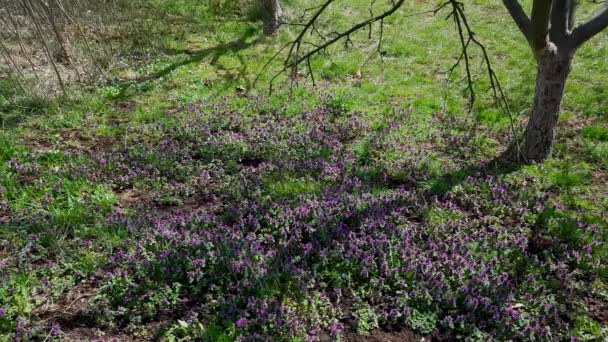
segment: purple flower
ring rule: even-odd
[[[238,318],[234,325],[243,331],[243,340],[274,340],[307,332],[306,340],[316,338],[324,332],[337,335],[343,328],[340,323],[343,313],[353,311],[353,306],[362,304],[371,309],[387,325],[403,324],[404,318],[424,313],[431,307],[438,321],[458,329],[478,328],[488,334],[515,340],[541,337],[549,331],[566,331],[567,320],[560,306],[542,311],[549,299],[544,296],[528,296],[524,293],[543,293],[546,278],[560,279],[566,287],[574,279],[568,263],[555,268],[530,250],[530,232],[538,213],[545,209],[547,198],[522,199],[519,188],[497,177],[469,176],[461,186],[435,196],[415,184],[429,181],[428,174],[417,170],[424,157],[416,138],[392,131],[410,123],[404,113],[397,113],[380,133],[359,113],[339,121],[329,107],[311,108],[296,116],[273,115],[262,101],[253,98],[245,116],[227,103],[205,103],[182,106],[170,115],[173,123],[163,128],[163,138],[155,143],[144,143],[113,152],[99,152],[90,174],[123,190],[163,180],[163,190],[171,198],[187,199],[191,207],[164,208],[146,213],[120,209],[108,214],[108,222],[126,227],[132,239],[112,259],[114,277],[123,277],[130,285],[124,299],[147,301],[150,281],[171,289],[176,282],[184,288],[179,295],[204,294],[205,300],[191,301],[204,304],[191,307],[202,321],[217,319],[217,314]],[[548,253],[576,258],[594,258],[593,249],[601,250],[601,237],[586,246],[556,243]],[[365,162],[379,173],[370,176],[350,146],[359,137],[368,139],[373,158]],[[452,137],[433,133],[432,139],[454,140],[455,148],[466,149],[467,135]],[[391,161],[382,160],[383,151],[399,151]],[[513,264],[534,270],[523,278]],[[504,307],[510,302],[526,304],[515,308]],[[586,229],[585,234],[603,234],[598,230]],[[322,308],[318,315],[310,310]],[[300,179],[305,186],[299,191]]]
[[[246,327],[248,325],[249,321],[245,318],[239,318],[236,322],[235,324],[237,328],[241,329]]]
[[[517,310],[510,308],[507,311],[511,317],[515,320],[519,320],[521,316],[519,312]]]
[[[57,336],[63,334],[63,332],[60,327],[61,326],[57,325],[54,324],[51,329],[50,333],[54,336]]]

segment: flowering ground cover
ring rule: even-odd
[[[255,71],[241,68],[240,60],[252,59],[253,68],[264,64],[273,49],[273,42],[259,42],[259,28],[250,22],[226,22],[219,25],[222,38],[207,32],[201,41],[216,39],[224,54],[202,53],[196,63],[185,63],[190,55],[167,56],[137,72],[172,70],[156,80],[99,88],[77,100],[24,106],[44,114],[20,118],[20,109],[10,107],[12,119],[0,134],[0,340],[128,340],[203,341],[414,340],[424,337],[439,340],[602,340],[608,338],[608,134],[604,83],[592,71],[575,75],[554,158],[542,164],[517,167],[493,162],[509,140],[508,120],[483,101],[473,114],[462,108],[467,99],[457,91],[447,93],[422,53],[424,40],[406,47],[398,40],[387,46],[387,61],[368,65],[369,78],[356,76],[358,51],[342,51],[345,62],[315,61],[326,73],[323,85],[266,95],[264,86],[244,95],[240,85],[256,77]],[[506,78],[517,111],[526,109],[525,73]],[[246,36],[243,49],[232,51],[224,40]],[[379,69],[404,67],[407,77],[380,74]],[[419,17],[421,37],[437,25]],[[578,84],[598,83],[597,93],[585,94]],[[166,37],[170,45],[184,44],[184,37]],[[491,26],[482,13],[476,13],[478,25]],[[515,62],[506,57],[497,64],[503,68]],[[607,50],[600,43],[591,54]],[[398,28],[387,26],[387,37]],[[581,59],[591,67],[594,59]]]

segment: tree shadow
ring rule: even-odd
[[[247,30],[244,34],[234,41],[195,51],[185,50],[176,50],[172,53],[186,53],[189,57],[183,60],[171,64],[156,72],[130,80],[124,80],[116,82],[113,85],[120,88],[121,93],[125,93],[127,88],[132,85],[144,83],[159,79],[182,67],[195,63],[199,63],[205,59],[210,57],[209,64],[220,70],[228,71],[224,77],[228,83],[237,80],[247,80],[248,88],[250,85],[250,81],[248,81],[246,76],[248,70],[246,61],[242,55],[237,53],[259,44],[263,40],[261,36],[249,41],[247,40],[256,35],[256,30]],[[240,63],[242,66],[236,75],[219,63],[220,58],[231,53],[236,53]]]
[[[0,106],[0,128],[5,128],[9,129],[17,127],[28,120],[35,116],[39,116],[42,114],[47,112],[52,102],[39,96],[32,96],[28,97],[24,96],[13,100],[6,104]]]
[[[443,195],[449,192],[456,186],[465,182],[470,177],[486,177],[491,176],[496,177],[509,174],[518,171],[525,163],[516,160],[512,149],[510,146],[508,149],[491,160],[467,166],[463,168],[445,174],[434,179],[434,183],[431,187],[430,192],[433,195]]]

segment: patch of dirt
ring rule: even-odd
[[[603,184],[608,184],[608,172],[603,170],[594,170],[596,171],[592,172],[592,179],[594,183]]]
[[[25,145],[33,151],[38,152],[48,152],[52,150],[53,150],[53,148],[52,143],[44,139],[29,139],[29,138],[24,141],[26,141]]]
[[[118,140],[118,138],[114,136],[98,136],[93,138],[94,143],[91,147],[92,150],[97,152],[102,151],[107,151],[111,150]]]
[[[89,328],[77,328],[69,330],[64,330],[64,339],[71,341],[92,341],[115,342],[140,342],[157,340],[156,335],[160,329],[168,324],[168,322],[159,321],[161,322],[152,322],[144,325],[138,328],[137,331],[105,330]]]
[[[64,333],[63,337],[67,340],[72,341],[113,341],[103,336],[106,334],[100,330],[87,328],[82,328],[66,329],[62,326],[62,330]]]
[[[59,133],[63,141],[59,143],[54,143],[51,141],[40,136],[30,136],[24,139],[25,145],[32,150],[38,152],[47,152],[56,149],[66,149],[66,148],[83,151],[92,152],[101,152],[111,150],[116,144],[119,138],[112,136],[99,136],[95,135],[91,136],[82,133],[82,130],[66,130]]]
[[[391,331],[376,330],[365,336],[354,333],[347,333],[344,339],[347,342],[425,342],[449,342],[457,340],[453,336],[448,333],[442,333],[439,331],[435,331],[431,336],[421,336],[407,329],[404,328]]]
[[[137,208],[150,206],[153,202],[153,195],[147,192],[135,189],[128,189],[118,195],[120,206],[124,208]]]
[[[426,341],[427,339],[419,336],[411,331],[406,329],[396,331],[388,332],[380,330],[372,331],[369,335],[365,336],[354,334],[347,334],[344,339],[344,341],[349,342],[413,342]]]
[[[34,174],[22,174],[24,175],[19,175],[17,179],[18,183],[22,185],[29,185],[34,183],[39,177],[38,175]]]
[[[52,326],[58,326],[63,333],[62,337],[66,340],[73,341],[148,341],[153,340],[154,335],[158,329],[153,327],[147,328],[136,334],[131,334],[100,326],[95,316],[91,313],[89,300],[98,292],[93,280],[78,285],[62,296],[58,302],[41,307],[33,312],[40,322],[46,325],[50,330]],[[159,326],[159,323],[153,324]]]
[[[608,302],[604,300],[596,298],[587,298],[588,311],[588,315],[595,320],[603,324],[608,324]]]
[[[72,149],[81,150],[88,150],[90,143],[90,138],[82,134],[80,130],[67,130],[59,133],[63,140],[62,144]]]
[[[549,250],[555,246],[558,242],[555,238],[551,237],[543,236],[535,234],[532,238],[529,239],[527,249],[529,253],[541,256],[543,251]]]
[[[11,214],[9,210],[10,209],[4,209],[0,208],[0,224],[7,224],[11,222]],[[0,269],[1,267],[1,262],[0,264]]]
[[[15,63],[18,68],[23,71],[29,71],[32,67],[30,62],[19,46],[15,43],[14,45],[11,44],[7,44],[7,50],[12,59]],[[25,52],[28,55],[31,62],[38,66],[44,65],[48,63],[45,57],[44,53],[32,46],[24,45]],[[38,72],[40,72],[40,67],[38,67]],[[27,35],[29,33],[24,33]]]
[[[84,138],[80,130],[67,130],[61,132],[60,135],[64,140],[86,140],[86,138]]]
[[[9,253],[8,249],[8,245],[3,245],[3,242],[0,242],[0,277],[2,277],[4,270],[8,271],[9,265],[10,265],[12,260],[11,260],[13,256]]]
[[[98,274],[89,280],[77,285],[66,293],[55,303],[44,305],[36,309],[32,314],[41,325],[50,328],[57,325],[63,333],[62,340],[75,341],[98,341],[135,342],[156,340],[156,335],[161,328],[170,322],[166,320],[160,320],[142,325],[135,329],[113,328],[101,326],[91,310],[90,301],[97,293],[98,289],[97,279],[102,275]]]
[[[569,120],[559,121],[558,124],[558,134],[560,134],[571,137],[577,135],[579,135],[583,128],[588,126],[592,123],[588,118],[582,117],[577,115],[577,116]]]
[[[89,299],[95,295],[97,291],[94,281],[88,281],[77,285],[62,296],[56,303],[46,304],[36,309],[33,314],[43,321],[51,321],[64,322],[66,325],[69,324],[85,325],[88,320],[87,310],[89,303]]]
[[[80,150],[95,151],[93,152],[107,151],[111,150],[118,140],[118,138],[113,136],[89,136],[83,135],[81,131],[77,130],[68,130],[60,133],[66,145]]]
[[[59,327],[61,331],[66,332],[66,337],[70,336],[67,340],[90,341],[97,336],[92,332],[99,329],[93,328],[98,324],[97,320],[92,314],[89,305],[90,299],[97,293],[97,289],[93,280],[91,280],[77,285],[66,293],[55,303],[48,303],[37,308],[32,312],[32,316],[36,317],[36,321],[40,326],[50,330],[53,327]],[[78,333],[80,331],[88,331],[86,339],[84,334]],[[77,332],[75,338],[72,338],[72,332]]]
[[[170,213],[174,212],[189,213],[195,213],[208,210],[213,207],[217,201],[214,197],[201,194],[197,194],[186,198],[179,198],[180,202],[179,204],[173,205],[168,204],[159,199],[153,192],[149,192],[136,189],[128,189],[118,194],[120,206],[124,208],[137,209],[153,209],[157,212],[162,213]]]
[[[199,194],[182,199],[183,203],[179,205],[174,206],[156,202],[156,208],[158,212],[165,213],[175,213],[177,212],[187,214],[194,214],[204,212],[208,212],[213,209],[217,202],[214,197]]]
[[[122,113],[129,113],[134,111],[135,107],[135,103],[131,101],[122,101],[115,104],[115,108]]]
[[[373,330],[369,335],[361,335],[356,332],[356,320],[349,320],[345,322],[346,328],[346,332],[343,340],[347,342],[396,342],[445,341],[449,341],[449,339],[436,338],[430,337],[424,337],[417,334],[403,326],[393,326],[382,329]],[[341,299],[346,317],[354,317],[353,313],[347,308],[352,308],[354,300],[351,293],[346,292]],[[321,341],[326,342],[332,341],[329,337],[325,338],[321,338]],[[431,336],[439,336],[438,332]]]

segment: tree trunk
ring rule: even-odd
[[[269,35],[275,35],[280,25],[280,19],[282,15],[282,10],[280,5],[279,0],[262,0],[263,14],[263,30],[264,34]]]
[[[551,155],[555,134],[555,130],[558,120],[566,82],[568,76],[571,68],[572,60],[572,55],[568,53],[564,54],[559,52],[555,45],[551,44],[537,56],[537,76],[535,97],[533,109],[528,123],[524,148],[524,154],[528,162],[541,162]]]

